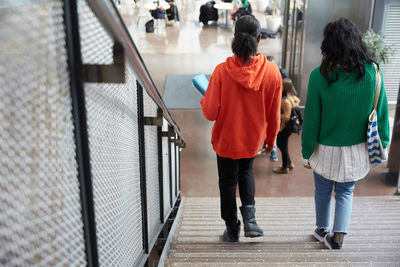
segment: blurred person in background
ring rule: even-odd
[[[277,137],[277,145],[280,150],[282,154],[282,165],[278,167],[273,168],[273,172],[279,174],[286,173],[294,169],[294,165],[291,161],[289,154],[288,144],[289,138],[292,133],[286,126],[290,118],[292,113],[292,109],[299,106],[300,100],[295,94],[294,86],[290,78],[284,78],[283,81],[283,86],[281,106],[281,115],[280,130]]]

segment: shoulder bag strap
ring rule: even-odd
[[[373,63],[375,69],[376,75],[376,86],[374,99],[373,110],[376,110],[377,104],[379,99],[381,87],[381,74],[379,69],[375,63]]]

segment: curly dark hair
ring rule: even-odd
[[[348,75],[353,71],[359,72],[358,73],[357,81],[361,80],[364,76],[365,72],[365,63],[377,63],[373,60],[370,52],[362,39],[362,33],[351,20],[344,18],[339,19],[331,22],[326,25],[324,31],[324,40],[322,41],[321,48],[323,58],[320,68],[320,72],[327,81],[329,85],[338,80],[337,68],[338,68]]]

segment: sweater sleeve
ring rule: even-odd
[[[215,69],[210,79],[209,84],[204,97],[200,100],[202,111],[206,119],[210,121],[214,121],[217,119],[219,111],[221,100],[221,84],[218,76],[217,69]]]
[[[320,132],[321,122],[321,100],[320,96],[318,92],[318,87],[313,76],[314,70],[311,74],[309,80],[305,109],[304,114],[304,118],[302,132],[302,154],[304,159],[309,159],[313,152]]]
[[[379,98],[377,106],[378,125],[378,129],[379,135],[381,139],[382,145],[385,149],[388,145],[390,136],[390,128],[389,124],[388,107],[387,98],[384,86],[383,76],[381,70],[381,89]]]
[[[275,87],[273,91],[274,92],[273,96],[272,101],[265,100],[266,104],[267,102],[269,107],[270,104],[270,108],[267,107],[266,110],[269,110],[269,113],[267,114],[266,135],[264,142],[266,144],[270,147],[274,147],[276,137],[280,127],[280,110],[281,106],[282,88],[282,79],[278,67],[277,70],[276,80],[274,86]],[[270,96],[265,96],[268,97]]]

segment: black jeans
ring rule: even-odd
[[[255,188],[253,166],[254,158],[244,159],[233,159],[221,157],[217,155],[217,159],[219,179],[221,218],[228,223],[237,223],[237,216],[236,193],[237,184],[239,184],[239,192],[242,205],[254,205]]]
[[[288,151],[288,140],[291,134],[285,127],[283,130],[278,133],[277,138],[277,145],[280,150],[281,150],[282,154],[282,167],[287,168],[291,164],[291,160]]]

